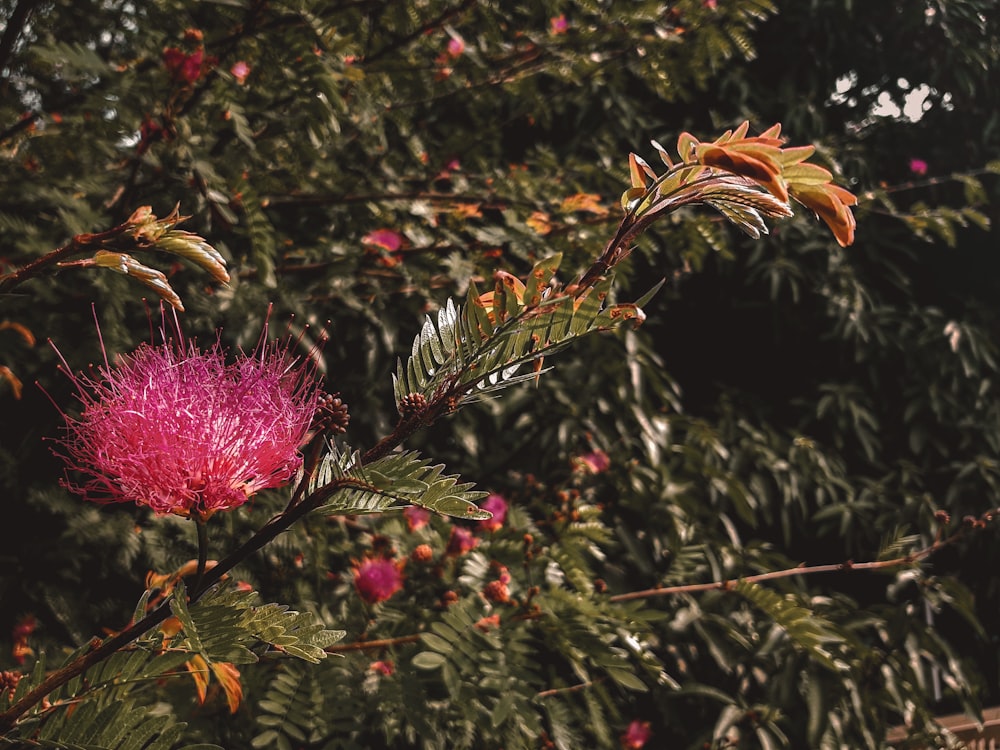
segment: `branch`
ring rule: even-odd
[[[538,692],[535,696],[536,699],[551,697],[558,695],[577,692],[588,689],[604,681],[604,678],[597,680],[589,681],[562,688],[554,688]]]
[[[374,650],[389,648],[396,645],[401,645],[418,642],[420,637],[419,633],[391,638],[343,644],[336,644],[329,646],[324,649],[327,653],[341,653],[357,651]]]
[[[152,612],[116,635],[103,642],[94,639],[91,650],[51,673],[35,688],[31,690],[0,716],[0,738],[16,724],[19,718],[44,699],[47,695],[132,642],[167,619],[171,614],[168,597]],[[342,488],[357,484],[356,480],[346,477],[329,483],[297,505],[285,512],[274,517],[245,542],[211,569],[203,574],[199,583],[189,591],[189,600],[193,604],[227,573],[252,554],[260,549]]]
[[[892,559],[861,562],[848,561],[843,563],[808,566],[804,565],[744,577],[697,584],[690,584],[649,589],[621,594],[608,597],[608,602],[619,603],[638,599],[717,590],[728,591],[741,581],[754,582],[821,573],[881,570],[909,565],[919,562],[939,550],[954,543],[970,529],[982,528],[1000,514],[1000,508],[985,512],[979,519],[968,518],[963,521],[964,525],[947,537],[938,536],[932,544],[910,553]],[[338,644],[325,648],[326,653],[340,653],[385,648],[417,642],[421,635],[417,633],[393,638],[344,644]],[[586,682],[578,685],[539,692],[536,697],[541,698],[585,689],[592,686],[594,682]],[[521,620],[541,617],[541,612],[533,612],[515,618]],[[941,518],[947,523],[946,515]]]
[[[933,543],[926,547],[893,559],[872,561],[857,563],[849,560],[843,563],[808,566],[804,564],[791,568],[736,578],[697,584],[687,584],[668,587],[660,587],[610,596],[609,601],[617,603],[639,599],[716,590],[729,591],[741,581],[756,582],[823,573],[878,570],[911,565],[929,556],[942,548],[950,545],[963,536],[967,529],[980,527],[993,518],[999,509],[986,512],[980,519],[971,521],[946,538],[937,538]]]
[[[435,18],[427,22],[408,34],[398,38],[381,49],[365,56],[364,60],[366,64],[386,55],[395,50],[403,47],[411,42],[424,36],[430,32],[442,26],[451,18],[462,13],[474,4],[474,0],[463,0],[456,7],[445,10]]]
[[[40,275],[51,267],[75,255],[87,252],[123,234],[134,227],[131,223],[125,222],[109,230],[100,233],[76,235],[68,244],[50,252],[12,273],[0,275],[0,294],[8,292],[23,282]]]

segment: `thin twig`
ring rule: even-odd
[[[398,645],[402,645],[416,642],[420,639],[420,634],[412,634],[398,637],[342,644],[336,644],[329,646],[324,649],[327,653],[343,653],[356,651],[377,650],[388,648]]]

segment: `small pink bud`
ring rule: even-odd
[[[480,541],[465,527],[453,526],[446,551],[448,555],[456,556],[463,555],[475,548]]]
[[[384,228],[373,231],[366,235],[362,239],[362,244],[372,245],[386,250],[390,252],[395,252],[401,247],[403,240],[403,236],[396,231]]]
[[[909,163],[909,170],[915,175],[922,176],[927,174],[928,169],[928,165],[926,161],[916,158],[912,158]]]
[[[488,531],[492,532],[502,528],[506,520],[508,509],[508,504],[504,498],[498,494],[491,494],[485,499],[481,505],[481,509],[493,513],[492,518],[480,522],[480,527]]]
[[[231,67],[230,72],[239,84],[243,85],[249,75],[251,70],[248,64],[244,61],[238,61]]]
[[[639,750],[645,746],[652,734],[649,722],[641,722],[637,720],[633,720],[621,738],[622,747],[628,750]]]
[[[378,674],[385,676],[389,676],[393,674],[395,670],[394,663],[391,661],[383,661],[379,660],[374,662],[370,666],[370,670]]]
[[[597,474],[606,471],[610,466],[610,457],[602,450],[598,449],[576,459],[575,463],[581,470],[587,473]]]
[[[409,532],[413,532],[428,524],[432,512],[419,506],[408,506],[404,511],[404,517],[406,518]]]

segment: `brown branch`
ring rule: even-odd
[[[474,4],[475,0],[463,0],[456,7],[445,10],[435,18],[425,23],[410,33],[396,39],[382,48],[369,55],[365,55],[364,62],[368,63],[386,55],[424,36],[430,32],[442,26],[453,17],[461,14]]]
[[[360,194],[290,194],[265,196],[262,200],[264,206],[298,205],[312,206],[343,205],[372,202],[388,202],[418,200],[447,203],[475,203],[487,208],[502,208],[506,206],[518,204],[532,206],[532,202],[523,200],[519,201],[500,199],[493,195],[486,196],[474,194],[452,194],[418,190],[409,192]]]
[[[40,702],[50,693],[131,643],[169,617],[171,612],[168,598],[155,610],[142,619],[106,641],[100,642],[95,639],[91,650],[51,673],[38,685],[0,715],[0,738],[16,724],[19,718]],[[200,585],[190,590],[189,602],[194,603],[234,567],[267,544],[342,488],[356,484],[352,478],[342,478],[329,483],[289,510],[274,517],[245,542],[202,576]]]
[[[106,231],[98,233],[77,235],[67,244],[48,253],[16,271],[6,274],[0,274],[0,293],[6,293],[23,282],[40,275],[51,267],[74,255],[86,252],[122,235],[135,225],[126,222]]]
[[[538,692],[535,696],[535,699],[551,697],[558,695],[577,692],[588,689],[604,681],[604,677],[597,680],[589,681],[562,688],[554,688]]]
[[[717,590],[725,591],[730,590],[741,582],[758,582],[807,575],[837,572],[870,571],[911,565],[927,557],[938,550],[953,543],[975,524],[961,527],[945,539],[938,538],[927,547],[893,559],[872,561],[857,563],[852,561],[836,564],[829,564],[808,566],[803,564],[792,568],[736,578],[697,584],[688,584],[666,587],[659,587],[620,594],[609,597],[609,601],[617,603],[652,597],[694,593]],[[977,523],[983,523],[993,517],[997,511],[988,511]]]
[[[336,644],[329,646],[324,649],[327,653],[343,653],[356,651],[377,650],[391,647],[397,645],[407,644],[417,642],[421,636],[418,633],[405,636],[344,644]]]

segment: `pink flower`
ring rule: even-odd
[[[372,663],[369,667],[371,671],[384,676],[389,676],[393,674],[395,670],[394,663],[391,661],[383,661],[379,660]]]
[[[577,466],[585,472],[596,474],[606,471],[610,466],[610,457],[602,450],[598,449],[576,459]]]
[[[28,644],[28,639],[34,632],[37,626],[36,618],[33,615],[29,614],[22,617],[17,621],[12,629],[11,635],[12,643],[12,658],[18,665],[23,665],[27,656],[35,654]]]
[[[457,58],[463,54],[465,47],[464,41],[458,38],[450,38],[447,45],[447,53],[450,58]]]
[[[916,158],[912,158],[909,163],[909,168],[912,173],[919,176],[927,175],[926,174],[928,170],[928,165],[926,161]]]
[[[568,23],[564,13],[558,16],[550,19],[550,33],[553,35],[557,35],[566,33],[568,28]]]
[[[403,577],[401,572],[403,563],[384,558],[366,560],[359,563],[354,563],[354,586],[361,598],[372,604],[387,600],[402,588]]]
[[[176,48],[168,48],[163,51],[163,58],[164,64],[174,81],[191,84],[198,80],[203,72],[204,54],[203,50],[199,49],[189,55]]]
[[[703,0],[703,6],[708,9],[713,10],[717,9],[717,0]]]
[[[417,530],[428,524],[432,512],[419,506],[408,506],[404,511],[404,515],[407,521],[408,529],[411,533]]]
[[[238,61],[231,67],[230,72],[241,86],[244,84],[251,71],[250,66],[244,61]]]
[[[401,247],[403,239],[399,233],[393,230],[383,228],[371,232],[362,238],[362,243],[379,247],[391,252],[395,252]]]
[[[469,530],[464,527],[458,526],[453,526],[451,532],[446,550],[447,555],[457,556],[463,555],[475,548],[480,541]]]
[[[314,369],[295,364],[288,355],[287,344],[266,344],[265,334],[252,355],[240,353],[230,365],[219,342],[203,353],[194,342],[187,343],[179,338],[157,346],[144,344],[112,366],[106,360],[97,377],[71,373],[64,360],[63,368],[77,387],[83,413],[76,419],[66,416],[66,435],[59,441],[68,467],[89,477],[82,486],[64,482],[70,490],[96,502],[134,502],[161,514],[206,518],[217,511],[238,507],[259,490],[283,486],[292,479],[302,462],[298,450],[306,438],[321,393]]]
[[[621,737],[621,741],[622,747],[628,750],[639,750],[645,746],[652,735],[649,722],[641,722],[637,720],[633,720]]]
[[[481,528],[491,532],[498,530],[504,525],[508,510],[508,504],[504,498],[498,494],[490,494],[483,502],[480,507],[485,510],[493,514],[492,518],[481,521]]]

